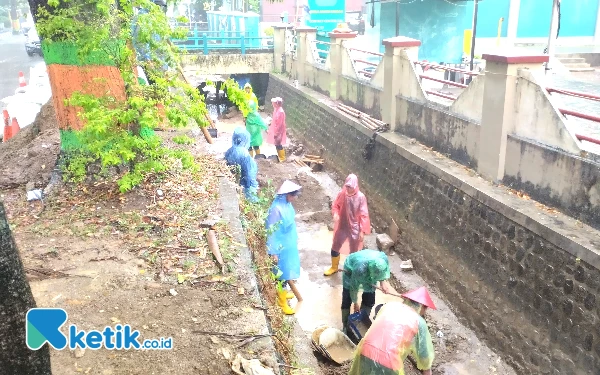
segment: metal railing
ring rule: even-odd
[[[589,100],[596,101],[600,101],[600,96],[590,94],[582,92],[567,90],[549,87],[547,87],[546,90],[549,94],[555,93],[579,98]],[[582,119],[600,123],[600,117],[564,108],[557,108],[560,113],[564,116],[568,115]],[[595,138],[579,134],[575,134],[576,138],[581,141],[585,141],[599,145],[600,145],[600,139]]]
[[[185,40],[173,40],[174,44],[181,49],[189,51],[201,51],[207,56],[211,50],[240,50],[241,54],[245,54],[247,50],[273,50],[273,37],[257,37],[248,32],[229,32],[225,31],[211,32],[202,32],[195,28]]]
[[[319,50],[318,45],[326,45],[331,47],[332,43],[321,41],[316,40],[312,40],[311,43],[311,49],[313,56],[314,61],[318,64],[321,65],[325,65],[327,58],[329,54],[329,50],[325,49],[320,49]]]
[[[377,67],[381,62],[383,55],[382,53],[369,51],[351,47],[348,48],[352,60],[354,68],[356,72],[358,78],[371,79],[374,75]],[[363,54],[362,58],[356,58],[352,57],[353,52],[357,52]],[[365,60],[370,56],[374,56],[378,60],[377,62]],[[356,66],[360,64],[364,65],[360,69]]]
[[[415,61],[414,64],[422,67],[424,71],[428,68],[432,68],[436,70],[443,70],[447,72],[451,72],[460,73],[471,77],[480,75],[480,73],[478,72],[462,69],[449,66],[436,64],[425,61]],[[461,88],[466,88],[469,86],[467,84],[461,83],[439,78],[429,76],[425,74],[420,74],[419,77],[421,80],[425,79],[433,81],[444,84],[450,86]],[[445,94],[440,92],[429,90],[424,91],[428,94],[440,97],[445,99],[452,100],[456,100],[457,96]]]

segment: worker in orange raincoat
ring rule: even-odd
[[[356,175],[351,174],[346,177],[344,186],[342,190],[337,196],[332,206],[332,212],[334,220],[334,235],[331,250],[331,267],[324,272],[324,276],[329,276],[337,272],[340,260],[340,253],[347,254],[357,252],[363,248],[364,235],[371,233],[371,226],[366,197],[359,189],[358,179]]]
[[[434,358],[434,351],[432,339],[424,317],[427,308],[436,309],[426,288],[422,287],[402,295],[405,299],[404,302],[391,302],[377,306],[375,320],[357,347],[349,375],[364,375],[368,374],[387,375],[405,375],[403,363],[408,355],[412,355],[416,361],[418,369],[425,375],[431,375],[431,368]]]

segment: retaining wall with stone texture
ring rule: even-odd
[[[295,89],[279,76],[271,75],[266,100],[278,96],[283,97],[288,129],[310,150],[316,151],[323,148],[327,169],[337,171],[341,179],[351,172],[359,176],[361,188],[368,198],[374,223],[382,228],[391,216],[398,223],[402,232],[403,247],[398,250],[403,259],[411,258],[418,273],[439,290],[446,301],[459,311],[462,320],[521,373],[542,374],[597,374],[600,367],[600,307],[596,301],[600,298],[600,256],[592,248],[591,241],[581,245],[586,234],[597,238],[597,233],[575,233],[581,239],[576,243],[559,227],[567,224],[558,222],[556,228],[544,225],[535,219],[536,211],[527,211],[528,205],[468,173],[465,168],[435,155],[414,142],[396,134],[376,135],[373,153],[369,161],[363,158],[362,151],[372,137],[372,133],[351,119],[324,104],[320,95],[307,88]]]

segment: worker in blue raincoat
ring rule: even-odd
[[[277,286],[278,304],[282,309],[285,314],[290,315],[294,314],[294,310],[289,306],[287,300],[293,298],[293,294],[286,291],[284,287],[288,280],[295,280],[299,278],[300,274],[300,260],[298,248],[298,237],[295,219],[295,212],[292,202],[296,199],[302,187],[286,179],[277,192],[277,195],[269,210],[266,222],[266,228],[270,233],[267,239],[267,243],[268,253],[272,258],[275,265],[273,273],[277,281]]]
[[[245,197],[250,201],[254,202],[258,199],[256,194],[258,187],[257,176],[258,168],[255,161],[248,152],[248,148],[250,143],[250,134],[244,127],[237,127],[234,131],[232,138],[232,146],[225,152],[225,159],[228,166],[238,166],[240,170],[240,185],[244,187]]]

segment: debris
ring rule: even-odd
[[[395,243],[389,235],[385,233],[381,233],[383,234],[378,234],[376,237],[377,248],[383,251],[387,251],[391,249],[390,248],[394,246]]]
[[[222,353],[225,359],[227,360],[231,360],[231,352],[226,348],[222,348]]]
[[[221,341],[218,337],[214,336],[210,336],[210,340],[215,344],[219,344]]]
[[[177,296],[178,293],[177,292],[175,289],[170,289],[169,293],[173,296]]]
[[[37,190],[33,190],[27,191],[27,201],[42,200],[43,195],[43,191],[40,189],[35,189]]]
[[[411,260],[401,261],[400,267],[402,271],[410,271],[414,269],[413,266],[412,262]]]
[[[243,287],[239,287],[238,290],[238,295],[244,295],[245,291]]]
[[[247,360],[238,353],[235,359],[232,364],[232,371],[237,374],[244,375],[275,375],[273,369],[264,367],[258,359]],[[241,371],[243,368],[243,372]]]
[[[221,269],[221,273],[225,273],[225,266],[218,244],[216,237],[215,231],[211,229],[212,230],[209,230],[207,235],[208,245],[215,258]]]
[[[119,319],[115,317],[111,317],[111,321],[114,323],[120,323],[120,320]]]

